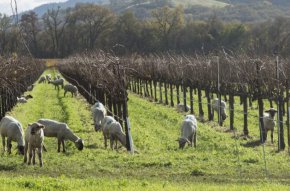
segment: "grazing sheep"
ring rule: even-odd
[[[197,125],[197,121],[194,115],[186,115],[186,116],[181,126],[181,137],[177,140],[179,143],[179,148],[182,150],[187,142],[192,148],[192,144],[193,142],[195,148],[196,146],[196,141]]]
[[[121,124],[114,119],[114,118],[110,116],[106,116],[103,120],[102,123],[104,138],[105,147],[107,148],[107,139],[110,139],[110,146],[113,151],[114,147],[114,140],[116,144],[115,147],[116,149],[117,147],[117,141],[119,140],[121,144],[125,147],[126,147],[126,136],[122,129]]]
[[[24,144],[23,131],[21,123],[14,118],[10,116],[4,116],[0,122],[0,133],[2,138],[3,150],[5,153],[5,137],[7,137],[7,151],[10,155],[12,146],[11,142],[14,141],[18,143],[17,149],[18,147],[18,153],[23,155],[24,153]]]
[[[46,77],[45,76],[41,76],[38,82],[39,83],[45,83],[46,81]]]
[[[106,109],[102,103],[98,101],[91,107],[91,111],[93,115],[94,125],[95,131],[97,131],[101,130],[101,125],[102,121],[105,117],[107,114]]]
[[[64,79],[62,78],[58,79],[57,79],[53,81],[49,81],[48,83],[50,84],[50,83],[54,85],[55,86],[55,90],[57,88],[59,91],[59,87],[60,85],[63,89],[64,85]]]
[[[34,87],[34,84],[31,85],[27,87],[27,91],[32,91]]]
[[[33,98],[33,96],[29,94],[30,95],[23,96],[19,98],[17,96],[17,102],[20,103],[27,103],[27,100]]]
[[[68,140],[67,139],[75,143],[75,147],[76,146],[78,150],[83,150],[84,144],[83,140],[74,134],[68,126],[67,124],[52,120],[48,119],[42,119],[38,120],[38,123],[45,125],[44,134],[47,137],[56,137],[58,140],[58,152],[60,152],[60,148],[62,143],[63,151],[64,153],[65,151],[65,147],[64,140]]]
[[[180,112],[187,112],[191,109],[190,108],[187,104],[185,109],[184,104],[179,103],[178,105],[177,103],[177,110]]]
[[[45,76],[47,81],[51,81],[51,74],[48,74]]]
[[[217,98],[215,98],[212,103],[212,116],[214,120],[214,112],[216,111],[218,114],[219,110],[219,99]],[[226,109],[226,102],[222,100],[221,103],[221,116],[222,122],[227,118]]]
[[[25,139],[25,146],[24,159],[24,163],[28,162],[27,161],[27,152],[29,149],[29,154],[28,165],[31,165],[31,159],[34,166],[36,164],[35,160],[36,148],[37,150],[39,161],[40,167],[44,166],[43,165],[42,156],[42,149],[44,146],[43,141],[44,143],[44,133],[43,129],[45,129],[44,125],[43,125],[39,123],[35,123],[31,124],[28,124],[28,126],[26,130]]]
[[[71,84],[68,84],[64,85],[64,97],[65,97],[67,92],[71,92],[73,98],[73,95],[77,96],[78,89],[77,88],[77,87]]]
[[[268,140],[267,139],[267,135],[268,131],[271,131],[271,143],[273,143],[273,135],[275,124],[276,124],[274,120],[275,114],[278,111],[273,108],[269,108],[271,109],[264,111],[267,113],[264,113],[263,121],[264,125],[265,133],[265,139],[264,141]]]

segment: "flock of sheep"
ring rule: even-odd
[[[27,163],[27,151],[28,153],[28,164],[32,163],[35,165],[36,148],[38,155],[40,166],[43,166],[42,155],[42,150],[46,151],[44,143],[44,137],[56,137],[58,142],[57,151],[60,152],[62,144],[63,151],[65,153],[65,140],[69,140],[73,142],[78,150],[83,150],[84,146],[84,141],[73,133],[66,123],[62,123],[51,119],[40,119],[36,122],[29,124],[24,135],[21,123],[16,119],[10,116],[4,116],[0,122],[0,133],[2,138],[3,152],[7,148],[7,152],[11,155],[12,141],[17,142],[18,154],[24,154],[24,163]],[[97,101],[91,108],[94,124],[93,123],[95,131],[102,131],[104,139],[104,145],[107,149],[107,140],[110,139],[110,149],[118,149],[117,144],[118,140],[126,148],[126,136],[122,129],[121,124],[113,117],[107,115],[107,111],[105,107],[102,103]],[[180,150],[184,148],[186,144],[196,147],[197,133],[197,121],[195,115],[186,115],[181,126],[181,135],[178,141]],[[59,86],[63,87],[65,96],[67,92],[71,92],[72,96],[77,95],[77,87],[70,84],[64,85],[64,79],[58,76],[53,80],[51,80],[51,75],[42,76],[39,80],[39,83],[45,83],[47,80],[49,84],[53,84],[59,91]],[[264,125],[266,132],[266,138],[268,131],[271,131],[271,140],[273,144],[273,132],[275,124],[274,119],[275,114],[277,111],[271,107],[264,115]],[[214,99],[212,105],[213,112],[217,112],[221,106],[221,114],[222,120],[225,120],[227,116],[226,111],[226,104],[223,100],[219,106],[219,99]],[[33,97],[31,96],[18,98],[19,103],[26,103],[28,99]],[[180,110],[184,109],[184,105],[180,104],[176,106]],[[33,86],[28,89],[32,90]],[[5,140],[7,137],[7,143]]]

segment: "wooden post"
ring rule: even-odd
[[[194,102],[193,97],[193,89],[191,85],[190,87],[190,113],[193,114],[194,114],[194,109],[193,100]]]
[[[171,81],[170,84],[170,94],[171,106],[174,107],[173,94],[173,89]]]
[[[204,119],[204,112],[202,106],[202,93],[200,88],[198,88],[198,98],[199,112],[199,117],[202,122]]]
[[[229,102],[230,116],[230,130],[234,130],[234,97],[232,93],[230,93],[229,98]]]
[[[168,83],[164,82],[165,94],[165,104],[168,105],[169,104],[168,99],[168,95],[167,84]]]
[[[149,83],[150,87],[150,97],[153,98],[154,97],[153,94],[152,84],[152,80],[148,81],[151,83]]]
[[[153,82],[154,88],[154,99],[156,103],[158,101],[157,96],[157,82],[155,81]]]
[[[159,99],[159,103],[163,103],[162,89],[162,83],[160,80],[159,85],[159,95],[160,93]]]
[[[186,89],[187,91],[186,85],[183,85],[183,97],[184,111],[187,112],[188,112],[187,106],[186,93]]]
[[[179,89],[179,85],[176,85],[177,97],[177,104],[180,104],[180,98]]]
[[[248,106],[247,99],[248,101],[247,97],[246,93],[245,93],[242,98],[243,98],[243,102],[242,100],[243,105],[244,119],[244,126],[243,130],[244,136],[248,136],[249,135],[248,124]]]
[[[260,64],[256,63],[257,80],[257,84],[256,85],[258,92],[258,103],[259,113],[260,135],[260,139],[261,143],[264,143],[265,141],[265,137],[266,139],[265,134],[266,136],[265,132],[263,118],[264,117],[263,114],[264,106],[261,94],[260,85],[260,70],[259,65]]]
[[[205,92],[207,99],[208,114],[208,120],[211,121],[213,120],[212,112],[211,108],[212,110],[211,104],[211,100],[209,88],[208,87],[205,91]]]

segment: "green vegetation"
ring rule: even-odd
[[[174,5],[178,5],[180,4],[186,6],[194,6],[198,5],[202,6],[209,7],[221,8],[226,6],[230,4],[225,3],[215,0],[205,0],[201,1],[197,0],[184,0],[182,1],[174,0],[172,1]]]
[[[50,118],[66,122],[73,131],[85,141],[85,149],[81,152],[77,150],[72,142],[65,142],[68,148],[66,153],[57,153],[57,141],[53,138],[45,138],[45,142],[48,152],[43,154],[44,168],[23,165],[23,157],[15,155],[16,151],[10,156],[5,153],[0,156],[0,179],[1,185],[0,190],[113,190],[254,190],[289,190],[290,181],[290,159],[287,152],[276,153],[276,145],[266,144],[266,157],[268,169],[268,177],[265,176],[262,147],[245,147],[240,144],[248,142],[244,140],[236,140],[232,138],[233,134],[221,132],[215,123],[199,123],[197,149],[187,147],[183,150],[179,150],[176,140],[179,135],[179,127],[184,115],[176,112],[174,108],[170,108],[161,104],[151,103],[149,101],[132,94],[129,95],[129,114],[134,142],[140,154],[129,155],[124,148],[114,151],[104,148],[102,133],[93,131],[90,106],[80,95],[76,99],[69,96],[63,98],[63,90],[57,91],[51,84],[38,84],[31,93],[34,97],[25,104],[17,105],[10,114],[20,120],[25,129],[29,122],[33,122],[41,118]],[[254,132],[255,126],[251,125],[249,130]],[[237,120],[235,124],[242,124],[241,120]],[[56,72],[49,69],[48,73]]]

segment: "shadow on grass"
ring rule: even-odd
[[[0,164],[0,171],[13,171],[17,168],[15,166],[9,165],[4,165]]]
[[[242,146],[247,147],[254,147],[262,145],[261,144],[260,140],[252,140],[254,141],[250,141],[244,144],[241,144]]]

